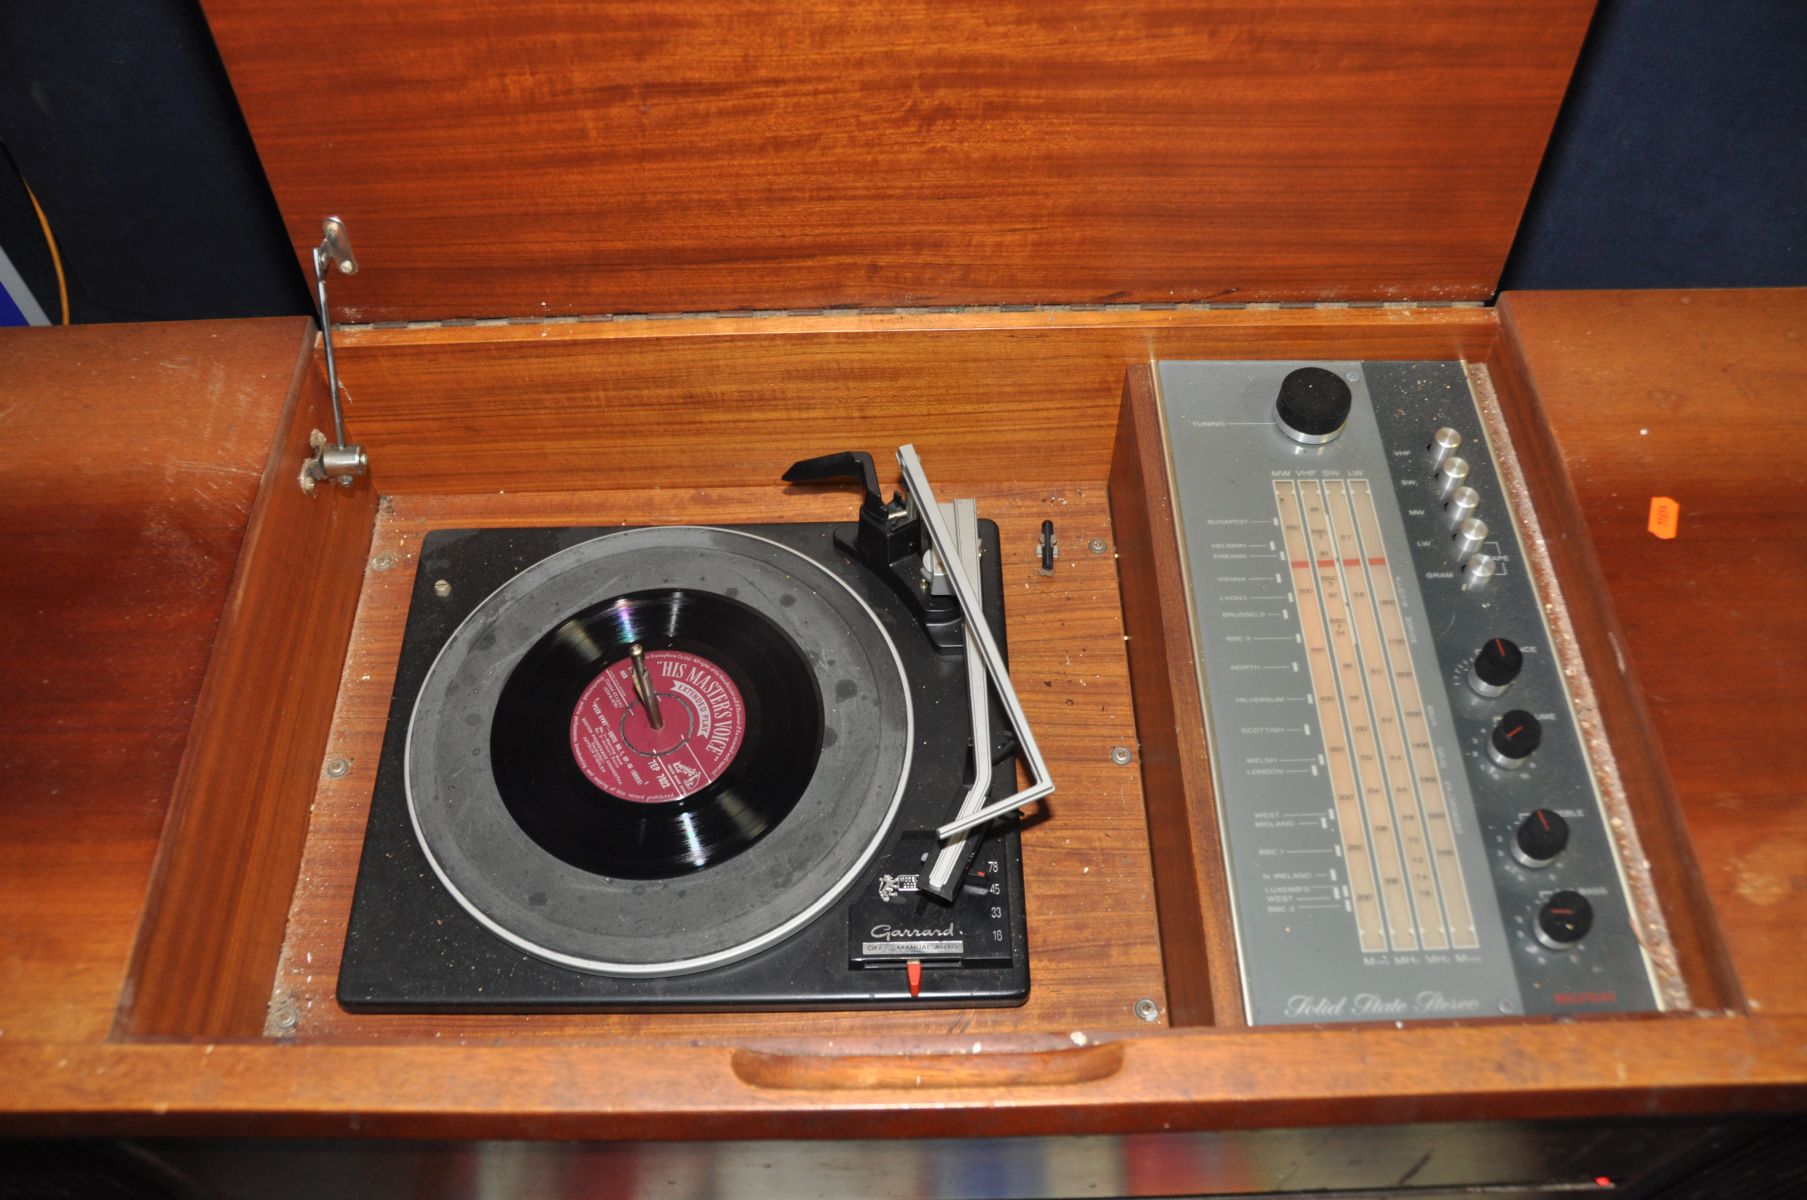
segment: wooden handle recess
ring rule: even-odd
[[[1028,1052],[838,1055],[775,1052],[741,1049],[734,1052],[730,1063],[737,1078],[751,1086],[774,1089],[839,1091],[908,1088],[970,1088],[1048,1086],[1088,1083],[1108,1078],[1121,1070],[1124,1054],[1120,1043],[1103,1044]]]

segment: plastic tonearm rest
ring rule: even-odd
[[[864,505],[882,511],[885,507],[872,455],[864,451],[844,451],[802,460],[793,464],[782,476],[782,481],[790,483],[839,482],[854,482],[862,485],[865,495]]]

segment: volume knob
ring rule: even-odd
[[[1488,742],[1488,755],[1495,765],[1504,769],[1518,769],[1541,744],[1541,726],[1536,717],[1524,710],[1512,710],[1503,715],[1493,729]]]
[[[1292,371],[1283,379],[1275,406],[1276,424],[1285,435],[1298,443],[1311,446],[1327,444],[1339,436],[1348,418],[1352,405],[1352,393],[1347,383],[1335,373],[1320,367],[1302,367]]]
[[[1503,638],[1493,638],[1483,644],[1472,665],[1468,677],[1468,685],[1479,695],[1490,698],[1503,694],[1519,675],[1523,666],[1523,653],[1514,642]]]

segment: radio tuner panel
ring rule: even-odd
[[[1246,1016],[1255,1025],[1357,1020],[1418,1020],[1660,1008],[1602,797],[1484,422],[1458,362],[1165,362],[1156,372],[1232,902]]]

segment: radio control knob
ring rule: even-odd
[[[1470,468],[1466,460],[1458,456],[1453,456],[1444,460],[1437,469],[1435,479],[1439,495],[1447,498],[1455,489],[1462,486],[1467,480]]]
[[[1518,769],[1541,744],[1541,725],[1531,713],[1521,710],[1511,710],[1502,716],[1493,728],[1488,744],[1488,755],[1495,765],[1504,769]]]
[[[1469,687],[1481,696],[1493,698],[1503,694],[1519,676],[1523,666],[1523,653],[1514,642],[1503,638],[1493,638],[1484,643],[1471,666],[1468,678]]]
[[[1471,487],[1459,486],[1450,491],[1444,501],[1444,510],[1451,525],[1458,526],[1475,512],[1479,505],[1480,499],[1479,494]]]
[[[1467,559],[1464,565],[1461,587],[1463,591],[1476,591],[1484,588],[1497,572],[1497,564],[1493,557],[1483,552],[1476,552]]]
[[[1514,859],[1527,868],[1540,869],[1548,865],[1567,847],[1569,840],[1569,827],[1562,816],[1550,809],[1539,808],[1528,815],[1517,829],[1510,850]]]
[[[1431,458],[1431,465],[1433,469],[1438,467],[1462,445],[1462,436],[1451,427],[1440,427],[1433,434],[1427,448]]]
[[[1461,522],[1452,535],[1455,552],[1454,557],[1459,561],[1467,558],[1483,547],[1489,532],[1487,525],[1478,519],[1470,518]]]
[[[1307,366],[1293,370],[1283,379],[1275,406],[1275,420],[1282,433],[1298,443],[1311,446],[1327,444],[1339,436],[1352,409],[1352,393],[1347,383],[1337,374],[1324,368]]]
[[[1535,936],[1540,943],[1551,950],[1566,950],[1580,941],[1590,931],[1593,916],[1591,903],[1579,893],[1571,890],[1562,890],[1551,895],[1539,909],[1535,923]]]

